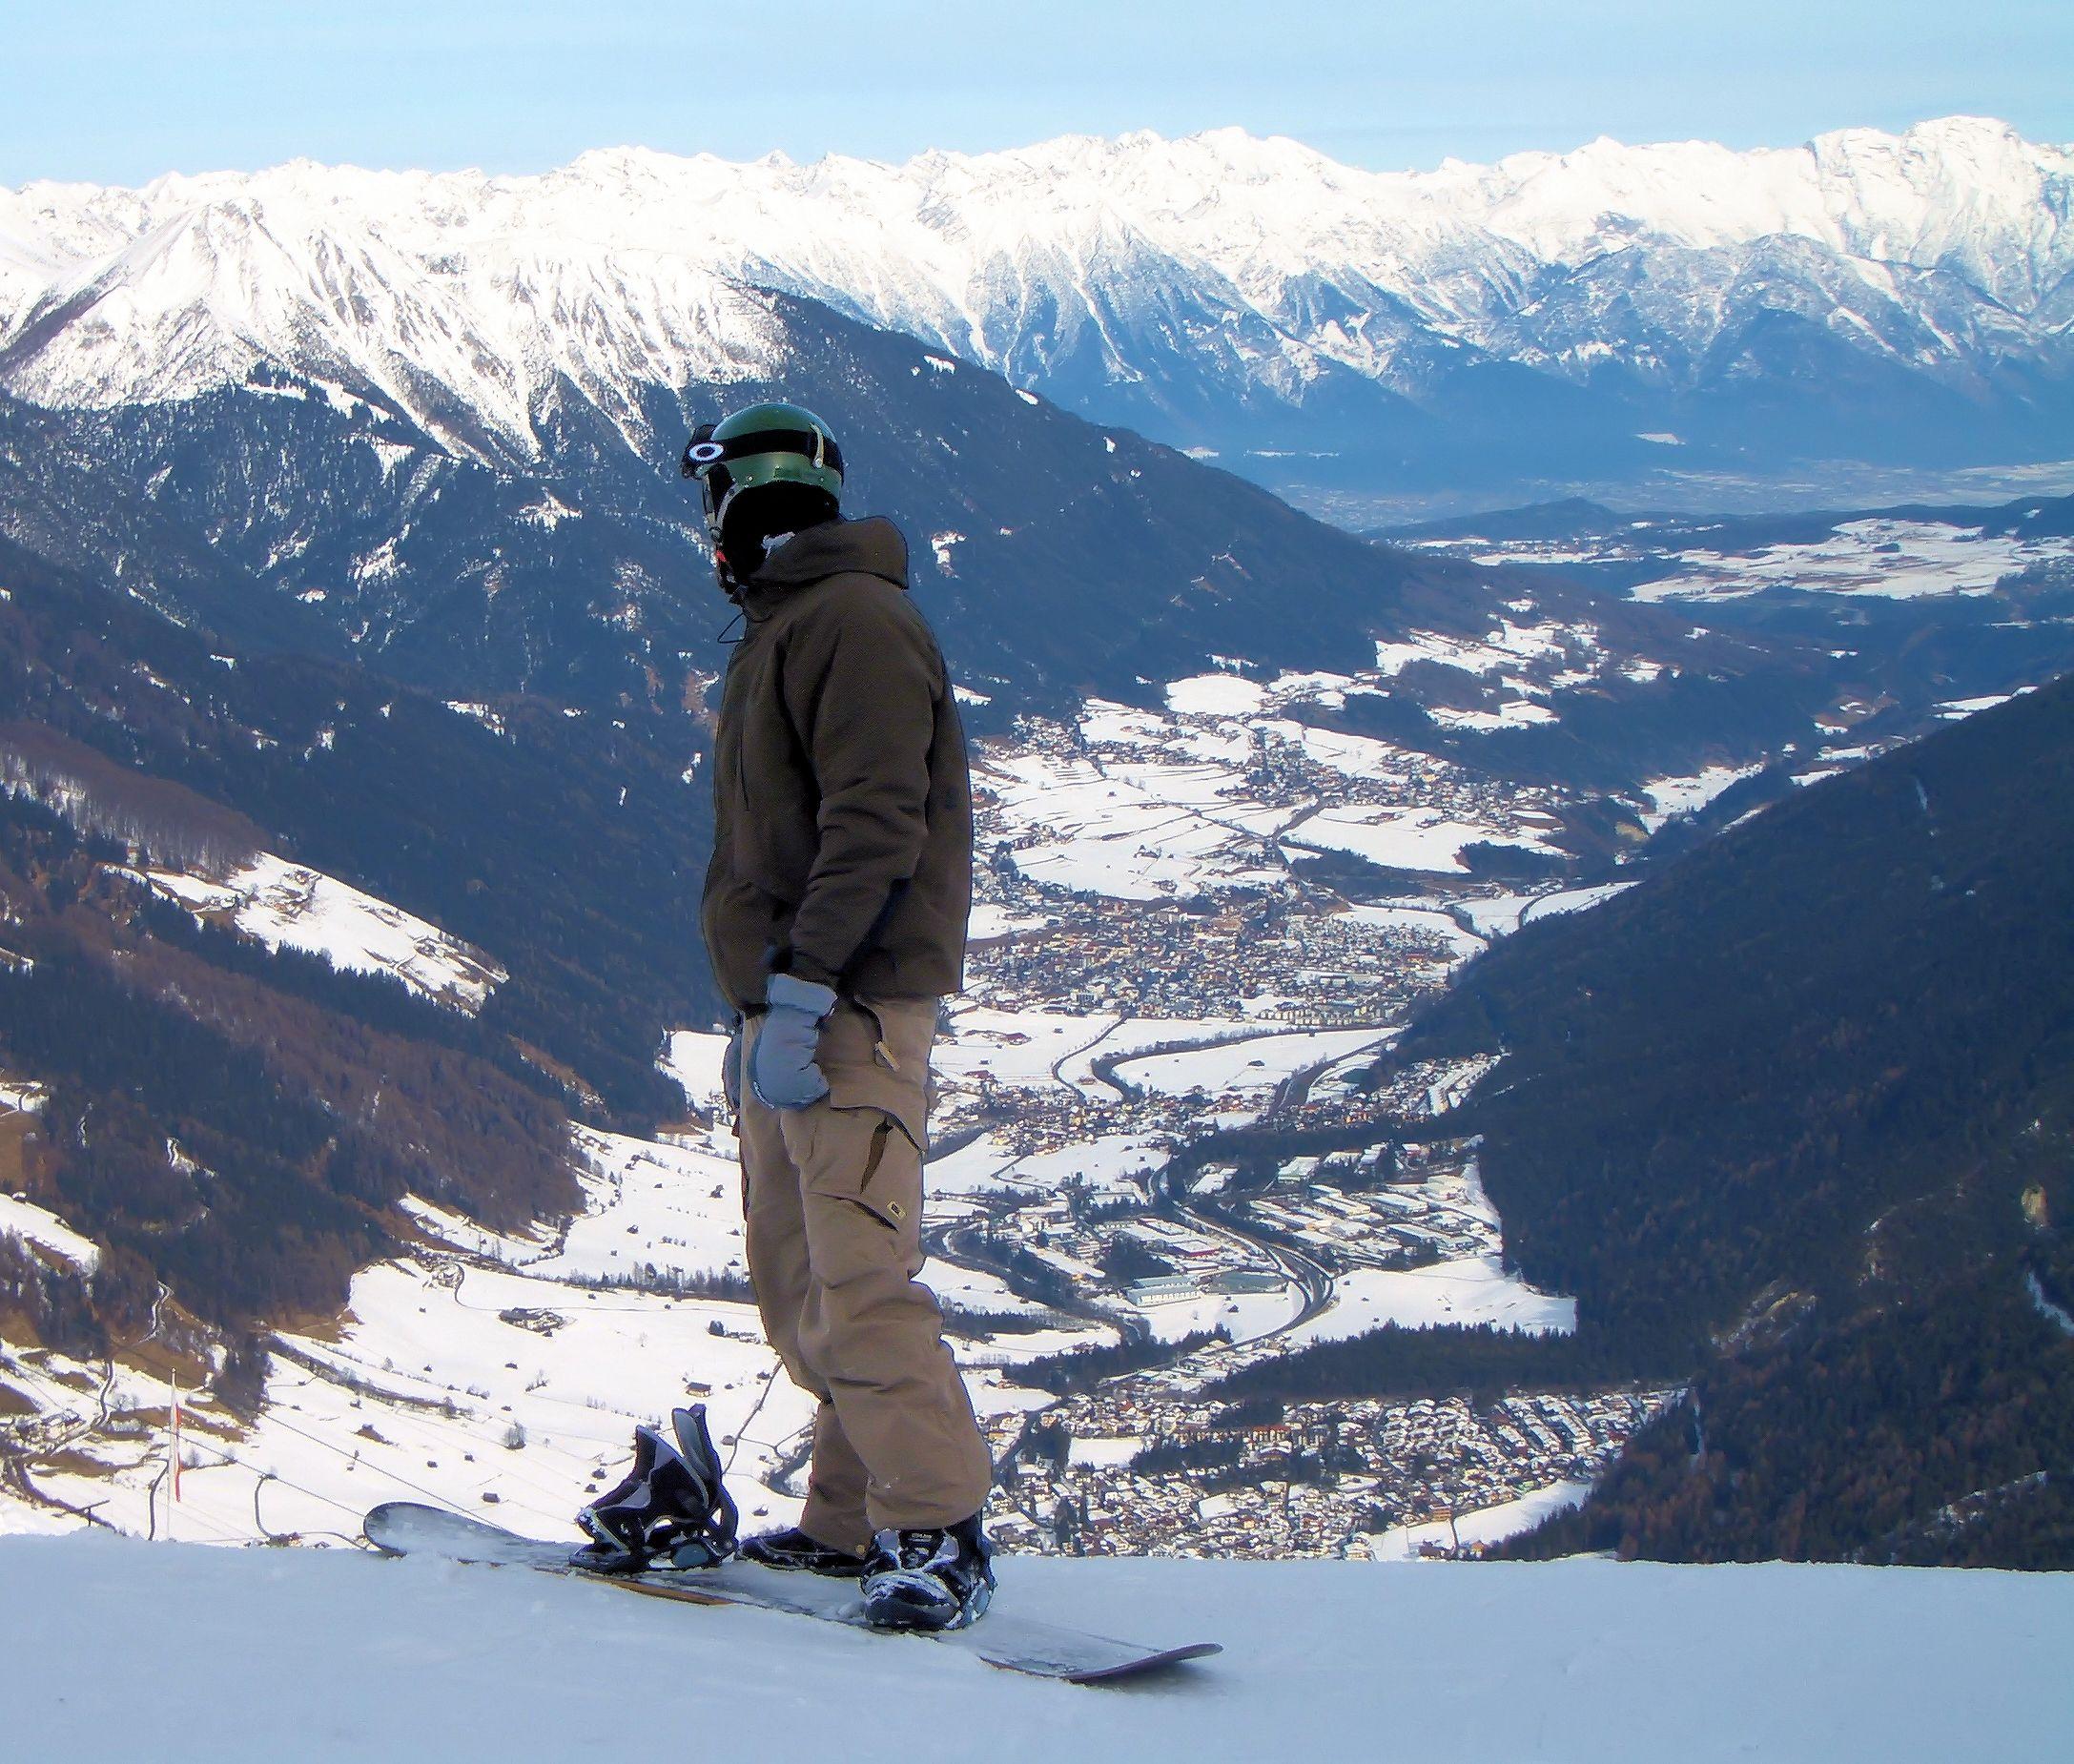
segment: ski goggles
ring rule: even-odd
[[[841,450],[833,439],[813,429],[764,429],[727,439],[714,439],[714,423],[705,422],[693,430],[680,461],[683,477],[699,481],[709,507],[717,509],[725,505],[734,485],[729,462],[773,453],[791,453],[842,477],[845,469]]]

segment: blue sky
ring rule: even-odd
[[[570,1],[378,0],[318,7],[303,0],[108,0],[70,8],[0,0],[0,185],[49,177],[135,183],[169,170],[248,169],[298,156],[374,166],[541,171],[591,147],[628,143],[749,158],[771,150],[900,159],[931,146],[967,150],[1014,145],[1070,132],[1181,133],[1229,123],[1296,136],[1352,163],[1388,169],[1578,144],[1603,133],[1630,140],[1707,137],[1740,146],[1794,143],[1829,127],[1887,126],[1957,112],[2001,115],[2035,138],[2074,141],[2074,5],[2019,0],[1454,0],[1454,4],[1207,0],[1047,0],[1003,11],[984,1]]]

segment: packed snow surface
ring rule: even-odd
[[[1401,1758],[1441,1764],[1539,1758],[1608,1764],[1662,1757],[1879,1764],[2057,1758],[2074,1716],[2074,1576],[1773,1565],[1700,1568],[1582,1561],[1537,1565],[1003,1559],[999,1599],[1036,1617],[1153,1641],[1221,1640],[1225,1653],[1121,1691],[1056,1685],[996,1672],[961,1651],[766,1612],[669,1604],[541,1574],[328,1551],[217,1550],[79,1535],[0,1538],[0,1682],[10,1755],[26,1759],[414,1764],[626,1757],[630,1749],[764,1764],[982,1755],[994,1764],[1075,1755],[1157,1759]]]

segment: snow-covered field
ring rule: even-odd
[[[1483,937],[1491,938],[1516,932],[1521,926],[1547,917],[1584,910],[1623,892],[1634,884],[1623,881],[1588,888],[1532,893],[1506,893],[1460,902],[1457,909]]]
[[[2013,693],[1993,693],[1971,698],[1948,701],[1938,707],[1939,717],[1944,721],[1958,721],[2008,702],[2010,698],[2026,695],[2036,688],[2028,686],[2019,687]]]
[[[1988,593],[2004,577],[2036,563],[2074,556],[2074,541],[2059,538],[2021,539],[1935,521],[1867,519],[1843,523],[1819,542],[1774,544],[1749,554],[1726,554],[1698,547],[1674,554],[1681,571],[1633,587],[1633,598],[1643,601],[1736,599],[1776,588],[1901,599],[1931,595]]]
[[[1027,841],[1016,852],[1016,869],[1031,879],[1065,889],[1133,900],[1199,892],[1215,884],[1259,888],[1272,885],[1278,873],[1266,838],[1286,816],[1227,801],[1222,793],[1237,774],[1231,765],[1139,761],[1107,766],[1080,756],[1030,753],[990,761],[979,769],[979,780],[995,791],[1003,819]]]
[[[100,1251],[96,1245],[66,1224],[60,1217],[33,1203],[0,1193],[0,1236],[11,1235],[49,1253],[55,1258],[90,1274],[98,1266]]]
[[[1373,808],[1347,805],[1324,808],[1302,823],[1300,844],[1323,850],[1347,851],[1386,868],[1465,875],[1468,869],[1459,856],[1464,847],[1483,842],[1528,850],[1544,849],[1541,839],[1453,817],[1442,810],[1423,808]]]
[[[1582,1560],[1545,1565],[1002,1560],[1001,1608],[1138,1638],[1222,1640],[1224,1654],[1125,1689],[1075,1688],[1009,1675],[949,1649],[756,1611],[666,1604],[568,1580],[345,1552],[205,1550],[77,1535],[0,1539],[0,1689],[10,1757],[84,1764],[143,1755],[183,1764],[458,1763],[626,1757],[630,1748],[759,1764],[980,1756],[998,1764],[1061,1755],[1205,1760],[1403,1758],[1428,1764],[1492,1764],[1526,1758],[1612,1764],[1675,1754],[1693,1764],[1761,1758],[1784,1764],[2017,1764],[2063,1756],[2074,1712],[2074,1576],[1788,1566],[1690,1568]]]
[[[1408,1328],[1486,1324],[1532,1332],[1572,1333],[1576,1324],[1576,1300],[1539,1292],[1504,1269],[1496,1257],[1456,1258],[1408,1271],[1360,1269],[1337,1277],[1333,1306],[1282,1339],[1292,1348],[1313,1342],[1342,1339],[1391,1324]]]
[[[1394,1185],[1392,1195],[1420,1202],[1422,1228],[1444,1231],[1453,1242],[1443,1260],[1410,1269],[1346,1266],[1334,1275],[1329,1301],[1319,1314],[1262,1344],[1278,1352],[1319,1342],[1340,1340],[1389,1325],[1409,1328],[1485,1324],[1534,1333],[1571,1333],[1577,1325],[1577,1307],[1573,1298],[1538,1291],[1504,1264],[1501,1220],[1483,1187],[1473,1155],[1459,1167],[1439,1166],[1421,1186]],[[1435,1087],[1451,1093],[1472,1081],[1478,1064]],[[1261,1203],[1271,1220],[1291,1203],[1271,1190]],[[1386,1226],[1373,1218],[1363,1229],[1379,1238]],[[1315,1228],[1319,1220],[1314,1208],[1307,1216]],[[1296,1223],[1294,1215],[1278,1222]]]
[[[1054,1065],[1059,1066],[1059,1081],[1076,1088],[1088,1077],[1083,1055],[1105,1049],[1122,1019],[1113,1014],[1091,1015],[1049,1010],[1004,1010],[970,1000],[958,1000],[951,1005],[948,1038],[939,1042],[932,1062],[940,1082],[975,1086],[985,1073],[996,1083],[1018,1086],[1051,1084]]]
[[[1095,1071],[1096,1060],[1114,1060],[1118,1078],[1154,1092],[1179,1094],[1197,1088],[1248,1092],[1273,1088],[1296,1072],[1378,1043],[1386,1037],[1375,1029],[1337,1030],[1282,1029],[1244,1018],[1127,1017],[1040,1010],[1004,1011],[975,1003],[955,1005],[932,1063],[940,1082],[949,1093],[975,1088],[983,1076],[1000,1087],[1043,1089],[1055,1085],[1089,1097],[1114,1097],[1115,1092]]]
[[[1181,1096],[1199,1089],[1212,1094],[1270,1092],[1296,1071],[1378,1047],[1386,1038],[1370,1028],[1260,1035],[1176,1053],[1153,1054],[1118,1062],[1118,1077],[1146,1090]]]
[[[1692,813],[1707,805],[1739,780],[1762,769],[1756,766],[1732,767],[1718,764],[1688,776],[1664,778],[1653,781],[1647,790],[1653,807],[1642,814],[1643,823],[1652,833],[1674,815]]]
[[[1525,1497],[1492,1507],[1457,1514],[1451,1519],[1393,1528],[1366,1538],[1367,1556],[1381,1565],[1420,1561],[1422,1546],[1447,1549],[1498,1542],[1530,1529],[1549,1518],[1582,1505],[1591,1485],[1577,1481],[1558,1481]]]
[[[1560,658],[1579,649],[1596,649],[1598,634],[1590,626],[1557,626],[1549,622],[1527,626],[1503,619],[1480,641],[1419,631],[1405,639],[1378,641],[1377,667],[1384,675],[1393,677],[1416,662],[1440,662],[1471,673],[1489,674],[1537,659]]]
[[[1316,728],[1281,713],[1304,704],[1330,704],[1357,682],[1339,676],[1285,676],[1268,687],[1235,676],[1208,674],[1170,684],[1163,714],[1092,700],[1058,742],[983,755],[975,779],[989,797],[988,835],[1009,841],[1017,872],[1034,882],[1115,899],[1148,901],[1239,890],[1284,888],[1291,857],[1344,851],[1390,867],[1462,876],[1461,848],[1486,842],[1546,851],[1557,822],[1546,793],[1524,788],[1482,790],[1440,762],[1369,737]],[[1541,720],[1552,712],[1522,698],[1489,713],[1490,726]],[[1435,653],[1451,655],[1463,647],[1452,640],[1433,638]],[[1508,679],[1519,692],[1543,694],[1549,687]],[[1312,783],[1293,782],[1290,772],[1312,768]],[[1507,625],[1494,636],[1531,636]],[[1472,724],[1483,713],[1453,712]],[[1492,651],[1516,666],[1518,654]]]
[[[225,919],[265,945],[322,954],[339,969],[391,974],[425,996],[473,1013],[479,1011],[492,990],[508,976],[490,957],[428,922],[320,872],[263,852],[219,880],[163,870],[148,872],[152,886],[198,913]]]
[[[811,1401],[781,1373],[746,1299],[686,1294],[701,1276],[743,1276],[738,1168],[715,1140],[650,1141],[581,1129],[586,1208],[558,1238],[499,1237],[421,1202],[409,1208],[429,1238],[421,1255],[371,1265],[354,1279],[347,1314],[333,1331],[279,1336],[261,1416],[242,1428],[207,1398],[186,1397],[182,1486],[177,1507],[156,1484],[167,1460],[166,1387],[120,1366],[100,1391],[103,1367],[51,1358],[8,1370],[56,1416],[92,1417],[104,1402],[114,1421],[78,1438],[69,1460],[35,1473],[38,1487],[130,1531],[232,1543],[273,1534],[353,1535],[366,1508],[385,1499],[427,1499],[515,1526],[563,1536],[587,1491],[624,1466],[634,1426],[690,1401],[703,1402],[752,1519],[791,1520],[797,1502],[758,1486],[788,1463],[811,1419]],[[1008,1426],[1041,1396],[1015,1385],[1001,1362],[1059,1349],[1088,1335],[1051,1331],[958,1345],[977,1409]],[[946,1299],[975,1310],[1026,1309],[980,1275],[946,1267]],[[68,1247],[34,1207],[5,1200],[0,1226]],[[0,1530],[30,1528],[31,1508],[0,1501]],[[708,1037],[679,1041],[679,1057],[695,1066]]]

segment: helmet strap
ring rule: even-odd
[[[730,564],[721,544],[716,529],[711,539],[715,581],[722,592],[738,606],[742,605],[744,584]]]

